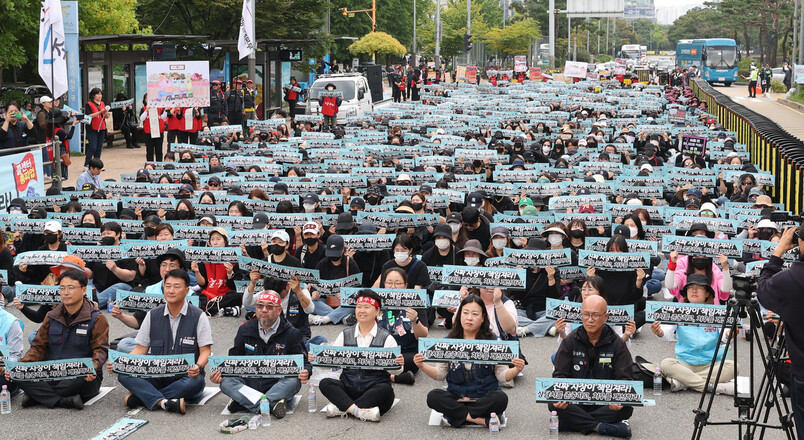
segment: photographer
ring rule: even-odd
[[[801,341],[804,336],[804,323],[800,319],[804,311],[804,304],[799,300],[804,289],[804,261],[794,262],[788,270],[782,270],[783,261],[782,256],[786,252],[796,247],[800,250],[804,249],[804,241],[801,237],[804,232],[804,223],[798,228],[787,228],[783,234],[770,259],[761,270],[758,280],[757,296],[759,301],[765,308],[776,311],[782,318],[786,335],[787,346],[792,365],[792,374],[790,386],[796,429],[799,438],[804,438],[804,414],[796,409],[804,403],[804,345]]]

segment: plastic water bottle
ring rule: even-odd
[[[653,379],[653,394],[657,396],[662,395],[662,383],[663,379],[662,374],[660,368],[656,367]]]
[[[112,292],[110,292],[108,296],[107,307],[107,312],[110,313],[111,313],[114,307],[114,302],[112,298]]]
[[[248,423],[248,429],[251,430],[256,430],[260,425],[262,420],[262,416],[259,414],[252,416]]]
[[[265,427],[270,426],[271,422],[270,407],[270,403],[267,396],[263,395],[260,401],[260,412],[262,417],[262,421],[261,425]]]
[[[7,388],[7,385],[3,385],[0,394],[0,414],[6,415],[11,413],[11,396]]]
[[[557,440],[559,437],[559,419],[556,411],[552,411],[549,423],[549,440]]]
[[[490,438],[495,439],[499,438],[500,424],[499,418],[495,413],[491,413],[488,428],[489,426]]]
[[[315,388],[313,384],[309,384],[308,395],[308,412],[313,413],[317,411],[316,394]]]

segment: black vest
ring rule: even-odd
[[[150,354],[155,355],[168,355],[193,353],[197,362],[200,352],[197,339],[197,327],[200,317],[204,312],[200,309],[188,303],[187,315],[181,316],[177,330],[175,339],[172,339],[172,334],[169,316],[164,315],[167,304],[154,308],[149,312],[150,320]]]
[[[384,370],[376,370],[352,368],[344,368],[341,374],[340,379],[346,388],[360,395],[375,385],[381,383],[391,383],[390,374]],[[380,348],[384,347],[386,338],[392,337],[390,333],[378,326],[377,333],[369,347]],[[355,333],[357,328],[353,326],[343,330],[343,337],[344,346],[349,347],[356,347],[357,343]]]
[[[96,310],[92,312],[89,320],[73,322],[69,328],[65,326],[60,322],[51,318],[48,333],[48,349],[47,360],[56,360],[80,358],[92,357],[93,351],[91,346],[92,334],[99,311]]]
[[[286,317],[287,321],[302,333],[308,340],[311,336],[311,332],[309,324],[308,316],[301,305],[297,296],[293,291],[289,292],[287,312]]]

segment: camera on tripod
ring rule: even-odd
[[[755,276],[746,274],[732,274],[733,287],[735,291],[735,298],[738,300],[750,300],[753,296],[757,289],[757,280]]]
[[[771,221],[777,223],[791,222],[800,223],[804,217],[801,215],[794,215],[789,212],[783,211],[781,212],[772,212],[770,218]]]

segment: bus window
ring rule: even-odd
[[[732,69],[737,67],[737,49],[733,46],[712,46],[706,48],[705,56],[706,58],[704,61],[706,66],[713,69]]]

